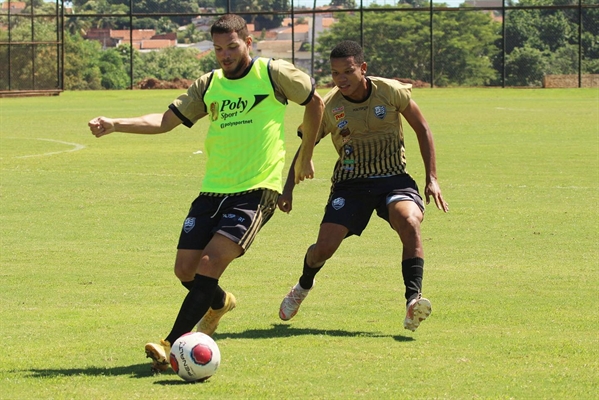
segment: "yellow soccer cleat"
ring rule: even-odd
[[[157,372],[162,372],[168,369],[170,365],[169,358],[170,357],[171,345],[167,340],[161,340],[160,344],[150,343],[146,343],[145,348],[146,356],[152,359],[152,371]]]
[[[225,304],[221,309],[215,310],[210,308],[199,322],[197,326],[197,331],[205,334],[211,336],[213,335],[217,328],[220,320],[226,313],[234,309],[236,305],[236,299],[234,295],[230,292],[226,292],[225,300]]]

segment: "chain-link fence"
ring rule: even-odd
[[[425,87],[482,86],[499,87],[578,87],[599,85],[599,0],[468,0],[457,5],[421,0],[406,0],[393,4],[347,0],[333,0],[326,5],[319,5],[317,0],[304,4],[299,0],[265,0],[261,2],[249,0],[215,0],[196,3],[169,0],[55,1],[30,0],[23,2],[7,0],[2,5],[0,16],[0,93],[58,92],[65,89],[111,89],[134,88],[151,78],[157,81],[192,80],[216,66],[207,30],[214,19],[226,12],[236,12],[247,20],[254,39],[253,55],[288,59],[314,76],[323,85],[329,83],[328,52],[339,40],[352,39],[363,44],[371,74],[408,80]]]

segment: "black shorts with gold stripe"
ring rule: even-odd
[[[219,233],[241,246],[244,252],[249,248],[259,231],[274,214],[279,194],[275,191],[268,189],[258,189],[241,193],[229,194],[201,193],[192,203],[182,228],[177,248],[199,250],[204,249],[215,233]]]
[[[349,231],[347,236],[355,235],[359,236],[368,224],[375,209],[378,216],[389,222],[388,204],[398,201],[413,201],[424,213],[424,204],[416,183],[408,173],[385,177],[357,178],[335,183],[331,190],[331,194],[325,209],[325,213],[321,223],[333,223],[345,226]]]

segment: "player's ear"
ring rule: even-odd
[[[362,75],[365,75],[367,71],[367,63],[365,62],[363,62],[360,67]]]

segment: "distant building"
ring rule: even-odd
[[[469,6],[476,7],[502,7],[504,1],[500,0],[466,0],[464,3]]]
[[[101,43],[103,48],[115,47],[124,44],[130,44],[133,38],[132,47],[141,51],[150,51],[170,47],[175,47],[177,43],[176,33],[159,34],[153,29],[140,29],[131,31],[127,30],[97,29],[93,28],[88,30],[85,36],[86,40],[95,40]]]
[[[181,47],[190,48],[194,48],[198,50],[203,53],[204,52],[209,51],[213,49],[213,42],[208,40],[204,40],[196,43],[184,44],[179,44],[176,46]]]
[[[3,2],[2,5],[2,11],[6,13],[10,12],[12,14],[20,13],[26,8],[27,4],[26,2],[13,1],[9,2]]]
[[[307,51],[300,51],[304,43],[296,41],[293,44],[293,48],[294,52],[292,54],[292,44],[291,40],[265,40],[257,42],[254,46],[254,55],[268,58],[283,59],[291,62],[292,56],[294,57],[293,61],[296,66],[306,69],[309,69],[311,65],[311,52]]]
[[[489,8],[499,8],[503,6],[503,0],[467,0],[463,3],[467,6],[482,8],[488,7]],[[493,20],[498,22],[502,22],[503,18],[500,11],[496,10],[490,10],[486,11],[490,16]]]
[[[295,65],[306,70],[311,69],[312,51],[306,51],[307,45],[317,44],[319,35],[329,28],[336,21],[331,17],[320,15],[316,15],[314,19],[310,16],[305,16],[295,19],[295,23],[292,30],[292,22],[290,18],[285,18],[282,23],[282,27],[276,28],[269,31],[270,35],[266,35],[265,40],[258,41],[254,46],[255,53],[260,56],[284,59],[291,61],[292,57]],[[269,40],[271,34],[274,34],[274,40]],[[314,30],[315,41],[312,40],[313,30]],[[304,22],[299,25],[300,20]],[[293,36],[293,46],[292,43],[292,34]]]
[[[321,14],[317,14],[313,20],[311,16],[306,16],[299,18],[295,18],[295,24],[294,28],[295,38],[296,41],[304,41],[311,42],[312,32],[312,26],[314,23],[314,35],[317,41],[320,34],[331,27],[335,20],[334,18],[325,16]],[[282,23],[282,26],[287,28],[279,32],[277,39],[284,40],[291,40],[291,18],[285,18]],[[298,24],[299,19],[307,22],[303,24]]]
[[[255,24],[247,24],[249,32],[253,39],[252,55],[270,58],[292,60],[297,66],[308,70],[311,66],[312,52],[304,50],[312,44],[313,32],[315,38],[314,42],[317,43],[320,34],[331,27],[335,20],[332,16],[320,14],[314,18],[310,15],[295,18],[292,30],[292,18],[284,18],[280,27],[268,30],[255,31]],[[209,31],[213,18],[203,16],[195,18],[192,21],[198,30]],[[193,47],[203,51],[212,50],[213,46],[212,42],[207,40],[203,42],[185,45],[180,44],[179,47]]]

